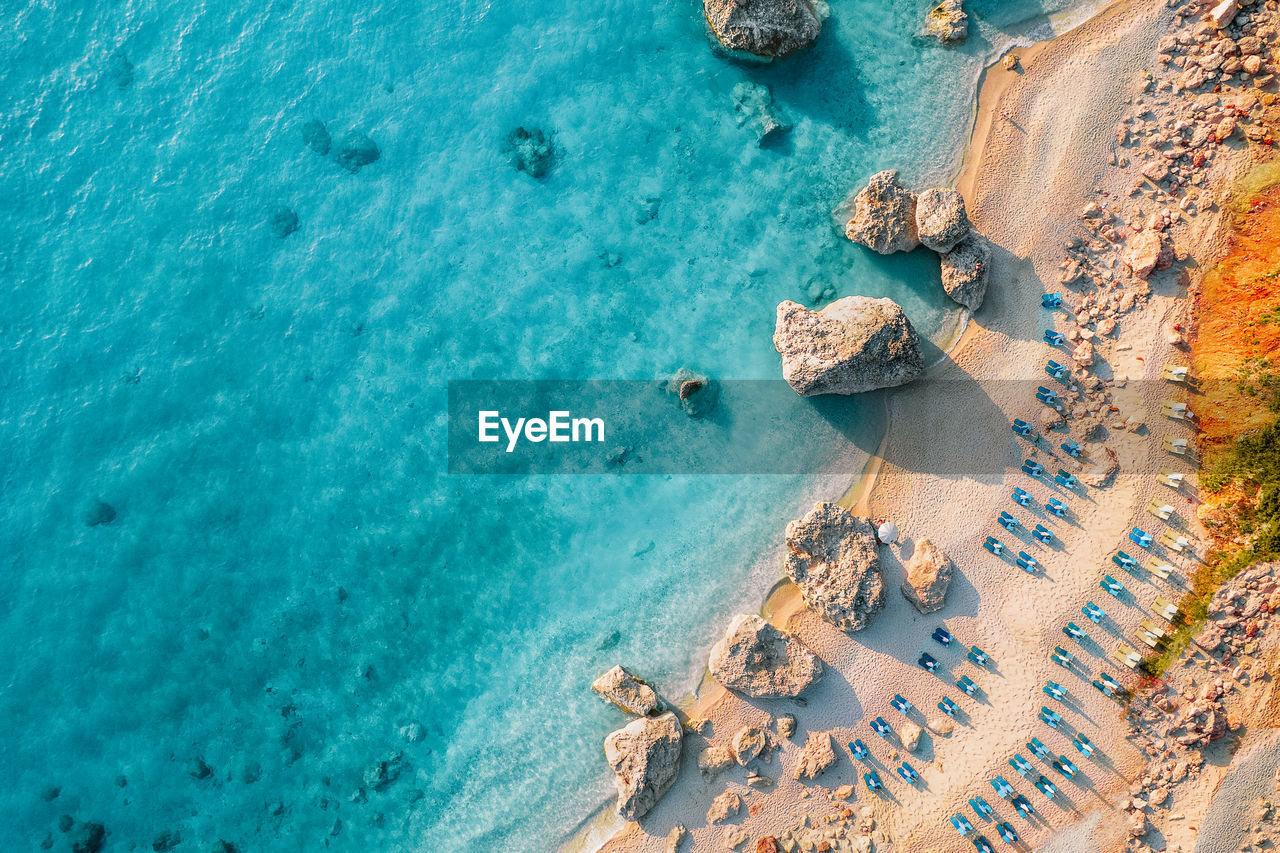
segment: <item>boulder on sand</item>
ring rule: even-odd
[[[790,551],[785,560],[786,573],[799,589],[806,604],[825,620],[847,632],[863,629],[883,606],[886,597],[873,528],[867,519],[854,516],[835,503],[820,502],[803,518],[788,524],[785,540]]]
[[[731,738],[731,746],[735,759],[740,766],[745,766],[763,752],[767,743],[767,736],[763,729],[752,726],[744,726]]]
[[[855,198],[854,214],[846,225],[846,236],[882,255],[900,251],[911,251],[921,244],[917,232],[916,215],[917,199],[914,193],[904,188],[898,183],[896,170],[885,170],[872,176],[868,184]]]
[[[948,188],[929,188],[918,196],[916,207],[916,222],[918,239],[926,247],[940,253],[949,252],[958,242],[969,234],[971,225],[967,215],[963,198],[957,190]]]
[[[851,296],[834,301],[817,312],[789,300],[779,303],[773,344],[781,355],[784,379],[802,396],[825,394],[852,394],[904,384],[925,370],[919,337],[899,305],[887,298]]]
[[[908,752],[914,752],[918,747],[923,731],[919,725],[910,721],[903,723],[898,732],[900,741]]]
[[[1144,230],[1136,233],[1129,237],[1122,255],[1122,261],[1130,270],[1135,277],[1145,279],[1155,269],[1166,269],[1172,264],[1173,254],[1171,247],[1167,244],[1161,232],[1150,230]]]
[[[668,712],[656,717],[642,717],[609,734],[604,741],[605,756],[615,775],[615,784],[618,792],[617,813],[628,820],[635,820],[649,812],[676,779],[680,762],[682,734],[681,726],[674,712]]]
[[[829,732],[811,732],[808,736],[798,762],[793,771],[793,778],[797,780],[810,780],[815,778],[836,762],[836,755],[832,747],[831,736]]]
[[[809,0],[704,0],[704,13],[712,30],[721,43],[732,50],[743,51],[765,58],[781,57],[807,46],[817,37],[821,27],[821,21]]]
[[[914,552],[906,568],[906,579],[901,588],[903,595],[922,613],[935,612],[943,607],[953,570],[953,565],[949,557],[928,538],[922,538],[916,543]]]
[[[728,689],[753,697],[766,698],[795,697],[820,680],[824,671],[818,657],[793,635],[775,628],[759,616],[744,614],[734,618],[724,636],[711,649],[709,665],[713,677]]]
[[[971,232],[948,251],[941,255],[941,275],[943,288],[952,300],[975,312],[984,300],[988,282],[991,252],[986,239],[978,234]]]
[[[945,44],[955,44],[962,43],[967,39],[968,15],[963,10],[961,0],[944,0],[941,4],[935,7],[928,13],[925,29],[926,34],[937,37]]]
[[[591,684],[591,689],[601,697],[629,713],[644,717],[658,708],[658,701],[655,691],[646,684],[629,673],[622,666],[617,665],[603,674]]]

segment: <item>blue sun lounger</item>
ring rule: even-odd
[[[952,643],[953,639],[952,635],[944,627],[937,627],[932,634],[932,639],[940,644],[944,646],[948,646]]]
[[[969,805],[974,810],[976,814],[989,821],[993,819],[994,815],[994,811],[988,802],[980,796],[976,796],[968,800]]]
[[[1020,755],[1015,753],[1009,760],[1009,764],[1021,775],[1026,776],[1035,772],[1033,766]]]
[[[938,708],[952,718],[956,718],[960,710],[958,705],[948,697],[944,697],[937,704]]]
[[[1066,626],[1063,627],[1063,632],[1068,636],[1078,641],[1086,637],[1086,632],[1073,622],[1069,622]]]
[[[1009,514],[1007,511],[1002,511],[997,520],[999,524],[1007,530],[1013,531],[1017,529],[1021,526],[1017,519]]]
[[[1032,496],[1027,492],[1021,488],[1015,487],[1011,495],[1012,499],[1020,505],[1025,507],[1030,505],[1032,502]]]
[[[1031,534],[1039,541],[1044,544],[1052,543],[1054,536],[1052,531],[1040,524],[1037,524]]]
[[[1050,498],[1045,505],[1046,510],[1055,516],[1060,518],[1065,517],[1068,509],[1066,505],[1056,498]]]
[[[975,695],[977,691],[977,685],[967,676],[962,676],[956,683],[957,687],[963,691],[967,695],[971,697]]]
[[[1149,550],[1154,541],[1152,535],[1134,526],[1131,530],[1128,537],[1130,540],[1140,547]]]
[[[1116,565],[1127,570],[1136,568],[1138,564],[1136,559],[1121,550],[1111,558]]]
[[[899,694],[896,694],[891,700],[891,705],[897,710],[905,715],[909,713],[913,709],[913,705],[907,700]]]
[[[1094,745],[1086,736],[1082,734],[1076,734],[1072,741],[1073,746],[1080,752],[1087,757],[1091,756],[1095,749]]]
[[[1051,766],[1061,774],[1069,779],[1073,778],[1079,771],[1078,767],[1072,763],[1065,755],[1061,755],[1051,763]]]
[[[1081,455],[1083,448],[1079,443],[1073,440],[1069,440],[1061,444],[1061,449],[1073,458],[1077,458]]]
[[[1042,706],[1039,713],[1039,718],[1052,728],[1057,729],[1061,722],[1062,718],[1060,714],[1047,707]]]
[[[1094,679],[1091,683],[1095,688],[1108,697],[1112,697],[1115,695],[1113,689],[1099,680]]]
[[[1074,489],[1078,483],[1076,476],[1060,469],[1054,477],[1054,481],[1065,488]]]
[[[1053,799],[1057,793],[1057,788],[1046,776],[1040,775],[1038,779],[1034,782],[1035,787],[1049,799]]]
[[[1027,744],[1028,749],[1035,755],[1042,760],[1046,759],[1051,755],[1048,749],[1038,737],[1033,737]]]
[[[1088,601],[1082,608],[1082,612],[1088,619],[1096,624],[1100,623],[1106,615],[1105,612],[1092,601]]]
[[[1043,386],[1038,386],[1035,396],[1037,400],[1049,406],[1055,406],[1058,401],[1058,396],[1056,392]]]
[[[984,548],[993,554],[999,556],[1003,555],[1005,548],[1002,542],[990,536],[988,536],[984,542]]]
[[[994,853],[994,849],[989,841],[984,836],[978,835],[973,838],[972,842],[978,853]]]
[[[1025,796],[1018,794],[1009,801],[1024,819],[1030,819],[1031,815],[1035,814],[1035,810]]]
[[[998,797],[1003,798],[1008,798],[1014,794],[1014,788],[1007,782],[1003,776],[997,776],[990,782]]]
[[[1065,650],[1060,647],[1056,647],[1051,654],[1053,661],[1062,667],[1070,669],[1075,661],[1075,657],[1072,653]]]
[[[1028,573],[1033,573],[1039,568],[1039,562],[1033,557],[1024,551],[1020,551],[1015,561],[1018,566]]]
[[[1020,419],[1015,418],[1012,424],[1011,428],[1014,433],[1023,437],[1030,437],[1034,432],[1032,425]]]
[[[857,759],[861,761],[866,761],[870,754],[869,750],[865,743],[860,739],[856,739],[848,744],[851,754]]]
[[[1067,693],[1065,689],[1059,684],[1049,679],[1042,689],[1048,695],[1052,698],[1061,701],[1066,697]]]
[[[1067,370],[1067,368],[1053,360],[1049,360],[1044,369],[1046,373],[1056,380],[1061,380]]]
[[[1014,845],[1018,843],[1019,837],[1012,825],[1006,821],[997,824],[996,829],[1002,840],[1010,845]]]
[[[935,672],[939,666],[938,661],[926,652],[927,653],[922,653],[918,661],[918,665],[930,672]]]
[[[893,731],[890,725],[882,717],[878,717],[869,723],[872,728],[878,735],[887,740],[892,736]]]
[[[975,664],[981,666],[986,666],[989,661],[989,656],[977,646],[971,646],[967,654],[968,659]]]
[[[1110,688],[1112,691],[1119,692],[1123,689],[1121,684],[1106,672],[1099,672],[1099,678],[1103,684]]]
[[[868,789],[872,791],[878,791],[883,789],[883,784],[876,770],[871,770],[864,773],[863,777]]]
[[[951,824],[962,837],[967,836],[973,831],[973,826],[962,814],[957,813],[949,819]]]
[[[1025,473],[1032,477],[1040,477],[1044,472],[1043,466],[1029,459],[1024,461],[1021,470]]]
[[[1062,295],[1059,291],[1052,293],[1047,293],[1042,295],[1042,307],[1052,309],[1060,307],[1062,303]]]
[[[1118,598],[1125,590],[1125,586],[1109,575],[1104,575],[1104,577],[1100,582],[1100,586],[1109,593]]]
[[[1061,346],[1065,343],[1065,338],[1063,334],[1053,330],[1045,330],[1043,334],[1043,338],[1046,343],[1052,346]]]
[[[903,761],[896,771],[902,778],[910,784],[914,784],[919,781],[919,774],[914,768],[905,761]]]

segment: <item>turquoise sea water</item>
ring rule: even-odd
[[[775,303],[819,293],[891,295],[934,340],[957,322],[928,252],[880,259],[843,240],[833,212],[872,171],[899,166],[908,184],[947,180],[960,160],[982,61],[1011,36],[1045,35],[1045,3],[974,1],[970,43],[952,51],[915,36],[928,2],[838,1],[815,47],[769,69],[735,63],[713,52],[697,2],[331,3],[9,2],[2,6],[0,85],[0,487],[0,641],[10,650],[0,685],[0,848],[70,848],[59,817],[105,825],[105,851],[148,849],[162,832],[201,852],[220,839],[246,850],[553,850],[609,793],[600,742],[623,719],[585,689],[599,670],[624,661],[675,700],[695,685],[705,650],[729,611],[754,607],[774,577],[782,527],[816,497],[836,494],[852,477],[449,477],[445,472],[445,382],[452,378],[655,378],[687,365],[719,378],[776,378],[779,366],[770,341]],[[731,91],[744,80],[767,85],[793,132],[765,150],[735,120]],[[318,118],[339,143],[353,129],[375,141],[381,157],[354,174],[306,147],[302,126]],[[542,180],[513,169],[503,140],[517,125],[545,130],[557,154]],[[875,445],[877,402],[870,400],[852,431],[860,440],[830,450],[832,460]],[[296,213],[299,229],[281,239],[270,224],[282,205]]]

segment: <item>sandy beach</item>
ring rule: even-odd
[[[1252,161],[1242,142],[1224,142],[1198,182],[1165,188],[1140,172],[1150,159],[1127,147],[1117,129],[1176,114],[1180,101],[1220,97],[1175,93],[1147,76],[1159,63],[1160,43],[1202,4],[1122,0],[1056,40],[1013,51],[1021,61],[1014,71],[995,64],[984,77],[969,152],[957,180],[975,228],[992,243],[991,289],[960,340],[925,376],[890,393],[887,437],[864,483],[841,500],[860,514],[896,522],[902,538],[880,550],[888,601],[869,628],[847,635],[806,608],[793,584],[779,584],[762,609],[769,622],[792,632],[821,657],[827,675],[800,700],[748,700],[710,681],[686,717],[707,722],[685,738],[685,765],[672,788],[643,821],[629,824],[602,847],[607,851],[664,850],[674,827],[688,830],[681,850],[755,849],[756,840],[791,828],[833,830],[828,845],[798,849],[972,850],[947,821],[979,795],[1033,847],[1057,851],[1123,849],[1135,817],[1125,797],[1143,778],[1150,754],[1135,740],[1123,706],[1089,685],[1103,672],[1135,691],[1145,684],[1111,655],[1119,645],[1137,646],[1136,629],[1153,618],[1157,599],[1175,599],[1206,552],[1190,492],[1172,493],[1156,479],[1167,468],[1194,480],[1194,462],[1164,452],[1165,438],[1195,439],[1192,425],[1160,415],[1165,400],[1186,398],[1161,376],[1165,366],[1187,361],[1180,330],[1190,326],[1195,275],[1221,249],[1220,208],[1212,201]],[[1035,445],[1010,433],[1015,417],[1040,425],[1035,387],[1051,383],[1042,369],[1049,358],[1071,365],[1072,348],[1050,348],[1041,336],[1047,328],[1091,343],[1101,426],[1078,462],[1057,448],[1078,433],[1073,422]],[[926,536],[949,555],[957,567],[943,611],[921,616],[898,591],[917,541]],[[746,767],[708,779],[698,774],[697,754],[709,744],[722,745],[745,724],[767,729],[777,748],[750,767],[768,781],[748,784]],[[1033,736],[1076,761],[1082,772],[1072,780],[1053,777],[1060,793],[1049,801],[1008,764]],[[1111,558],[1122,550],[1149,558],[1126,538],[1133,526],[1185,536],[1191,544],[1183,553],[1152,548],[1175,569],[1170,579],[1118,568]],[[1121,260],[1126,238],[1157,220],[1176,262],[1145,277],[1132,275]],[[881,715],[897,727],[905,717],[889,705],[895,693],[910,699],[926,732],[914,754],[871,735],[867,721]],[[1024,459],[1082,475],[1109,457],[1120,467],[1108,485],[1070,489],[1029,478],[1019,470]],[[1042,547],[1023,531],[1005,532],[994,523],[1016,486],[1029,490],[1037,503],[1023,515],[1053,531],[1054,543]],[[796,781],[790,771],[809,732],[830,732],[837,761],[813,782]],[[845,744],[857,737],[872,745],[886,794],[869,792]],[[1038,814],[1027,822],[996,797],[988,780],[1002,774],[1033,802]],[[982,548],[988,535],[1034,554],[1042,568],[1031,574]],[[932,642],[929,634],[943,624],[964,647],[979,645],[992,659],[982,668]],[[722,822],[708,822],[710,801],[728,789],[738,793],[742,809]],[[1083,315],[1040,307],[1041,294],[1057,291]],[[1071,648],[1078,660],[1070,672],[1050,660],[1055,646]],[[920,782],[907,785],[893,774],[902,758],[919,770]],[[926,673],[915,661],[926,650],[944,661],[942,674]],[[1065,519],[1054,519],[1039,506],[1053,496],[1070,506]],[[1085,601],[1096,601],[1108,615],[1096,626],[1080,614]],[[1088,317],[1088,306],[1127,296],[1126,307]],[[1054,703],[1041,690],[1049,679],[1065,684],[1069,698]],[[953,722],[934,708],[944,694],[964,709]],[[1064,723],[1055,731],[1037,718],[1046,704],[1060,711]],[[776,735],[778,715],[795,715],[798,728],[789,738]],[[1087,761],[1070,747],[1077,732],[1097,746]],[[1108,572],[1124,584],[1124,594],[1111,597],[1098,584]],[[965,674],[979,686],[975,698],[960,694],[953,682]],[[1072,621],[1086,628],[1087,640],[1069,642],[1062,627]],[[1167,523],[1147,513],[1151,503],[1172,505]],[[991,823],[977,829],[999,844]]]

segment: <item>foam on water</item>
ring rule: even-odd
[[[0,847],[34,850],[66,814],[107,824],[107,850],[129,850],[173,829],[193,848],[223,837],[248,850],[550,849],[608,794],[599,743],[623,719],[585,689],[601,668],[623,661],[677,699],[697,682],[705,649],[730,610],[755,607],[774,576],[782,526],[816,496],[833,496],[877,438],[877,404],[869,402],[848,446],[830,449],[847,477],[451,478],[444,473],[445,381],[450,378],[656,378],[684,364],[725,379],[778,376],[770,338],[776,302],[822,291],[893,296],[923,333],[941,341],[956,320],[928,251],[882,259],[844,241],[831,214],[872,171],[898,166],[909,184],[945,180],[959,162],[983,59],[1057,7],[975,0],[971,42],[949,51],[915,35],[928,2],[838,1],[814,49],[774,68],[742,65],[714,55],[697,2],[337,4],[32,3],[10,3],[0,41],[0,261],[6,296],[0,323],[0,560],[8,588],[0,603],[0,639],[11,651],[0,706],[0,764],[10,772],[0,798]],[[730,92],[744,79],[767,84],[794,129],[783,146],[762,150],[735,120]],[[371,135],[382,159],[354,175],[304,147],[300,126],[312,118]],[[550,131],[558,156],[543,181],[513,170],[501,143],[517,124]],[[281,203],[298,212],[301,229],[279,240],[267,220]],[[382,786],[371,764],[402,751],[400,777]],[[100,499],[118,512],[110,523],[86,524]],[[197,757],[213,775],[193,778]]]

